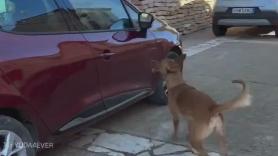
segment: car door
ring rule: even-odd
[[[76,18],[84,26],[79,29],[91,46],[92,50],[96,49],[102,51],[100,55],[101,59],[98,60],[98,69],[100,77],[101,92],[106,106],[110,109],[120,104],[124,104],[135,99],[144,97],[150,93],[152,72],[151,74],[151,64],[150,55],[152,51],[157,51],[156,41],[150,32],[145,33],[138,31],[136,25],[132,23],[125,9],[123,1],[119,0],[66,0],[69,4],[69,8]]]
[[[6,78],[17,87],[20,93],[37,111],[44,122],[52,132],[56,132],[57,130],[64,131],[79,125],[87,121],[94,115],[104,110],[104,106],[100,92],[98,73],[97,69],[98,51],[96,50],[92,54],[92,50],[82,35],[77,33],[66,16],[66,11],[57,7],[58,3],[54,0],[0,0],[7,4],[13,10],[8,10],[4,16],[10,19],[1,21],[1,36],[0,40],[1,58],[2,69]]]

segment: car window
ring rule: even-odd
[[[1,1],[0,2],[0,13],[3,13],[7,11],[5,1],[3,0]]]
[[[67,0],[69,1],[71,6],[74,10],[74,12],[83,26],[82,30],[88,31],[119,30],[132,28],[132,24],[131,24],[127,14],[120,0]]]
[[[57,8],[54,0],[0,0],[0,29],[4,31],[17,32],[61,32],[68,31],[68,26],[65,22],[60,9]]]
[[[125,6],[126,8],[128,13],[135,28],[139,28],[139,24],[138,21],[139,15],[138,11],[133,8],[128,4],[127,3],[126,1]]]

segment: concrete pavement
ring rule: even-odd
[[[278,136],[278,73],[276,69],[278,66],[277,39],[273,37],[273,32],[268,30],[248,29],[234,29],[230,30],[227,36],[222,38],[215,38],[211,33],[209,28],[184,37],[185,50],[190,56],[185,63],[184,79],[190,84],[207,93],[217,101],[222,102],[231,99],[238,94],[240,90],[230,82],[231,80],[238,79],[244,79],[248,84],[254,97],[254,101],[252,107],[234,112],[225,113],[227,135],[229,144],[229,156],[273,156],[277,154]],[[73,139],[70,143],[58,146],[56,149],[42,153],[41,156],[61,156],[66,155],[70,156],[85,155],[115,155],[119,156],[124,155],[171,155],[176,156],[181,155],[185,156],[190,155],[187,148],[186,132],[187,134],[186,123],[185,121],[181,127],[178,140],[171,140],[172,125],[170,116],[167,107],[156,106],[142,101],[106,119],[76,135],[77,139]],[[218,151],[218,144],[212,136],[207,142],[206,146],[209,151]]]

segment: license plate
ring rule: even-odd
[[[233,8],[232,11],[233,14],[251,14],[255,13],[255,12],[254,8]]]

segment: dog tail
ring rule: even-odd
[[[216,106],[213,111],[213,115],[220,113],[231,111],[241,108],[247,107],[251,105],[252,99],[252,97],[249,91],[249,88],[247,87],[245,82],[241,80],[235,80],[231,82],[234,83],[241,84],[243,89],[240,95],[240,96],[230,101],[226,102],[222,103],[224,104],[218,105]]]

